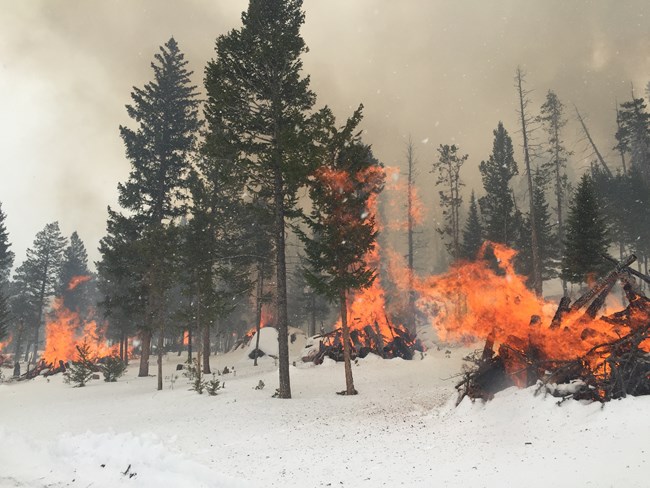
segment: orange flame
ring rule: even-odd
[[[0,352],[2,352],[12,341],[12,335],[10,334],[6,340],[7,341],[0,341]]]
[[[78,314],[66,308],[63,304],[62,299],[57,299],[46,324],[46,333],[45,350],[42,357],[47,364],[57,364],[60,360],[65,362],[76,359],[77,355],[76,347],[86,341],[90,347],[91,357],[99,358],[119,354],[119,345],[109,346],[104,338],[104,330],[94,320],[84,323]]]
[[[189,344],[189,331],[187,330],[185,330],[183,334],[183,345],[186,346]]]
[[[76,287],[82,283],[89,281],[92,277],[91,275],[79,275],[81,276],[76,276],[72,277],[68,285],[67,289],[70,291],[75,289]]]

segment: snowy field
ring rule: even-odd
[[[272,359],[266,358],[255,368],[242,350],[212,358],[213,368],[235,367],[236,373],[223,376],[225,387],[215,398],[188,391],[185,377],[179,377],[171,389],[169,379],[183,358],[167,356],[165,390],[156,392],[154,378],[138,378],[135,361],[119,383],[92,382],[85,388],[74,388],[63,383],[61,375],[0,386],[0,487],[84,487],[397,487],[650,487],[650,397],[630,398],[605,405],[569,401],[558,407],[554,398],[534,395],[534,389],[504,391],[488,404],[466,400],[455,409],[454,375],[460,371],[467,349],[431,350],[424,358],[411,361],[366,358],[353,367],[358,397],[342,397],[334,393],[344,387],[343,364],[329,363],[317,367],[299,364],[291,369],[293,400],[271,399],[277,384],[277,369]],[[254,390],[260,379],[267,385],[263,390]],[[297,357],[300,344],[295,344],[291,353]]]

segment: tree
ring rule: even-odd
[[[446,235],[452,240],[447,245],[448,250],[455,260],[461,257],[460,238],[460,207],[462,203],[462,197],[459,190],[464,185],[460,178],[460,169],[467,159],[468,155],[459,155],[459,148],[455,145],[441,145],[438,149],[439,157],[438,161],[434,162],[432,171],[436,176],[435,185],[442,188],[439,192],[440,202],[445,223],[444,227],[438,230],[442,235]]]
[[[602,254],[607,252],[609,243],[606,224],[602,214],[592,179],[588,174],[584,174],[571,201],[567,222],[565,246],[565,252],[562,262],[562,278],[572,283],[586,282],[589,276],[597,276],[605,273],[612,267],[602,259]]]
[[[468,260],[476,260],[477,254],[483,243],[484,239],[483,237],[484,233],[479,214],[476,199],[473,191],[471,192],[470,204],[468,216],[463,234],[463,242],[461,248],[461,258]]]
[[[190,169],[190,157],[195,148],[197,132],[200,127],[196,87],[190,84],[191,71],[186,68],[188,64],[175,39],[171,38],[160,50],[151,66],[154,73],[154,79],[142,88],[135,88],[131,94],[133,105],[127,105],[127,113],[138,125],[137,131],[121,125],[120,133],[126,148],[126,154],[131,163],[131,170],[127,181],[118,185],[120,205],[131,212],[131,216],[138,228],[138,255],[145,267],[131,281],[142,281],[147,299],[147,314],[140,333],[143,345],[139,376],[148,376],[149,350],[144,345],[150,343],[154,326],[158,327],[158,390],[162,389],[162,358],[165,317],[165,294],[171,281],[169,274],[172,270],[168,265],[174,251],[169,245],[178,234],[171,223],[177,218],[185,215],[188,184],[186,179]]]
[[[516,71],[515,81],[519,102],[519,106],[518,113],[522,129],[525,168],[529,199],[529,215],[531,235],[530,241],[532,260],[532,278],[531,283],[533,289],[538,296],[542,295],[543,280],[542,275],[542,267],[539,243],[539,237],[537,234],[538,227],[536,221],[537,217],[535,213],[533,176],[531,169],[530,143],[530,125],[532,120],[527,111],[530,101],[528,97],[530,91],[524,90],[525,75],[519,66]]]
[[[552,177],[556,206],[555,210],[557,217],[557,233],[560,256],[562,252],[562,247],[564,240],[564,214],[568,185],[568,179],[566,173],[567,160],[571,153],[566,149],[562,136],[562,131],[567,121],[564,115],[564,106],[555,93],[549,89],[545,102],[541,108],[541,114],[539,118],[547,135],[546,151],[550,158],[543,166],[543,170],[548,172]],[[562,280],[563,294],[567,294],[566,280]],[[544,267],[544,257],[542,257],[542,266]],[[540,225],[540,229],[545,225]]]
[[[553,231],[553,227],[549,210],[549,205],[546,200],[545,192],[547,185],[547,175],[544,171],[537,168],[534,175],[534,190],[533,200],[536,218],[535,225],[537,226],[536,233],[538,237],[539,255],[542,266],[542,279],[550,279],[556,277],[556,271],[559,256],[557,236]],[[530,239],[532,234],[531,229],[532,222],[529,215],[525,215],[522,220],[517,247],[520,251],[515,262],[519,274],[528,277],[527,283],[529,287],[533,288],[533,274],[532,247]]]
[[[16,271],[14,279],[22,283],[22,291],[26,294],[27,300],[35,312],[35,323],[32,324],[33,330],[32,344],[33,348],[32,360],[35,364],[38,350],[40,328],[43,321],[45,310],[49,299],[55,295],[57,288],[64,247],[66,246],[66,240],[61,234],[58,222],[54,222],[46,225],[44,229],[37,234],[32,247],[28,249],[26,259]]]
[[[274,235],[276,254],[276,308],[279,337],[279,398],[291,398],[289,371],[287,320],[287,285],[285,243],[285,220],[289,211],[294,207],[297,188],[304,184],[311,169],[310,159],[305,150],[311,146],[311,136],[307,122],[307,113],[313,106],[316,96],[309,90],[309,77],[301,77],[302,65],[301,56],[307,49],[299,31],[304,21],[301,0],[251,0],[247,11],[242,14],[242,27],[218,38],[216,44],[216,58],[207,64],[205,83],[208,99],[206,114],[212,132],[216,130],[232,149],[239,163],[246,166],[252,192],[269,191],[272,196]]]
[[[65,374],[65,380],[70,383],[73,383],[75,387],[84,387],[88,381],[92,378],[93,374],[98,368],[95,367],[94,361],[91,357],[90,345],[85,340],[82,344],[76,346],[77,352],[77,356],[76,360],[72,361],[68,369]]]
[[[305,269],[307,282],[318,292],[339,303],[343,338],[346,387],[344,394],[353,395],[357,393],[353,382],[350,353],[351,344],[347,313],[348,292],[369,287],[375,279],[376,269],[369,268],[363,257],[374,248],[377,233],[374,216],[369,213],[369,200],[374,197],[383,189],[384,171],[373,157],[369,146],[362,143],[355,131],[362,117],[362,107],[358,108],[343,128],[337,130],[334,126],[334,120],[332,114],[325,114],[324,125],[327,136],[323,154],[324,164],[316,170],[309,188],[313,209],[306,222],[312,233],[312,238],[303,232],[298,234],[305,244],[306,257],[310,267]]]
[[[637,168],[641,176],[647,184],[650,184],[650,114],[643,98],[635,98],[632,91],[632,100],[621,104],[618,113],[618,122],[619,128],[616,134],[616,138],[618,142],[616,148],[622,153],[630,153],[630,165]]]
[[[88,267],[87,251],[83,242],[75,230],[70,238],[69,244],[63,252],[63,255],[59,278],[58,290],[57,295],[62,298],[65,306],[69,309],[77,312],[85,316],[92,304],[92,299],[89,287],[87,282],[92,279],[92,275]]]
[[[480,209],[485,223],[485,236],[487,240],[512,246],[515,240],[516,229],[514,227],[514,209],[515,205],[510,188],[510,180],[519,172],[514,156],[512,141],[502,123],[499,121],[497,128],[493,131],[494,137],[492,152],[487,161],[482,161],[479,166],[484,188],[486,194],[479,198]]]
[[[2,207],[0,202],[0,342],[8,333],[8,329],[10,313],[10,306],[8,296],[8,281],[10,272],[13,265],[14,254],[10,249],[11,245],[9,241],[9,237],[5,222],[6,218],[6,214],[2,211]]]
[[[414,238],[414,229],[417,223],[415,214],[416,210],[416,197],[414,180],[417,175],[414,145],[410,137],[409,139],[406,152],[407,160],[407,263],[409,275],[408,290],[408,309],[406,325],[411,332],[416,332],[415,314],[416,316],[416,296],[414,288],[414,279],[415,275],[414,264],[415,247]]]

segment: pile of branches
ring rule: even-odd
[[[587,307],[577,324],[587,324],[594,319],[617,281],[621,281],[629,305],[623,310],[599,319],[610,324],[617,338],[594,346],[581,356],[571,360],[560,360],[548,357],[531,341],[510,335],[494,354],[494,334],[489,335],[482,351],[475,353],[465,358],[474,365],[463,373],[463,379],[455,385],[459,393],[458,404],[465,396],[489,400],[497,392],[514,385],[522,387],[538,384],[538,392],[547,392],[564,400],[573,399],[604,402],[628,396],[650,395],[650,300],[635,288],[634,276],[650,284],[649,277],[629,267],[637,258],[633,255],[620,263],[608,257],[617,267],[572,304],[568,297],[563,297],[549,328],[556,329],[563,327],[563,319],[570,314],[576,314]],[[580,339],[585,340],[596,332],[585,326]],[[532,316],[530,326],[540,326],[540,317]]]
[[[380,331],[379,325],[376,321],[374,325],[367,325],[361,328],[350,331],[350,345],[351,359],[364,358],[372,353],[385,359],[400,358],[411,361],[417,351],[424,351],[419,339],[405,328],[388,324],[390,336],[387,340]],[[343,335],[341,327],[331,332],[315,336],[318,341],[318,348],[311,348],[308,353],[302,358],[304,362],[313,362],[320,365],[326,357],[338,361],[343,361]]]

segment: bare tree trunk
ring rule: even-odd
[[[316,333],[316,296],[314,291],[312,289],[310,298],[311,308],[311,314],[310,329],[309,333],[310,337],[312,337],[317,334]]]
[[[527,183],[529,193],[530,211],[531,236],[533,268],[533,288],[537,296],[542,296],[543,289],[541,260],[537,230],[537,222],[534,205],[534,191],[531,168],[528,135],[528,119],[526,115],[526,107],[528,103],[523,87],[523,73],[518,66],[516,74],[516,80],[520,105],[520,116],[522,128],[524,155],[526,169]]]
[[[151,347],[152,332],[150,328],[145,328],[140,331],[141,349],[141,353],[139,371],[138,377],[145,377],[149,375],[149,359]]]
[[[408,261],[408,301],[407,328],[414,333],[416,329],[415,322],[415,306],[414,277],[414,231],[413,204],[414,166],[415,162],[414,157],[414,146],[410,137],[407,148],[408,177],[407,194],[407,229],[408,251],[407,257]]]
[[[625,153],[623,149],[623,147],[619,146],[619,153],[620,153],[623,170],[623,175],[627,174],[626,164]],[[620,123],[620,117],[617,100],[616,103],[616,116],[617,128],[619,132],[621,128]]]
[[[603,168],[609,177],[611,178],[613,175],[600,152],[592,139],[590,134],[582,117],[577,108],[574,106],[576,113],[578,119],[586,136],[596,155]]]
[[[203,366],[203,372],[209,374],[211,373],[210,362],[210,352],[211,347],[210,340],[210,325],[206,322],[203,328],[202,348]]]
[[[254,355],[254,366],[258,366],[259,345],[262,314],[262,297],[263,293],[264,279],[263,264],[258,263],[258,268],[257,270],[258,274],[256,296],[256,341]]]
[[[14,362],[18,362],[20,357],[22,341],[23,337],[24,326],[24,322],[20,321],[18,325],[16,333],[16,337],[14,341]]]
[[[188,335],[187,354],[188,354],[187,359],[188,362],[191,362],[192,358],[193,340],[193,336],[191,327],[188,327]]]
[[[287,291],[285,243],[284,186],[280,163],[280,155],[276,155],[274,174],[275,229],[277,290],[276,297],[276,308],[279,346],[279,382],[278,397],[284,399],[291,398],[289,363],[288,332]]]
[[[124,334],[123,331],[120,337],[119,348],[119,354],[120,360],[124,361],[125,346],[124,345]]]
[[[351,363],[350,340],[350,333],[347,318],[347,313],[346,292],[341,290],[340,297],[340,307],[343,338],[343,350],[346,386],[345,395],[355,395],[358,393],[354,387]]]
[[[164,332],[165,328],[164,326],[164,322],[161,318],[160,328],[158,336],[157,347],[157,390],[159,391],[163,389],[163,375],[162,364],[163,360],[164,338]]]

